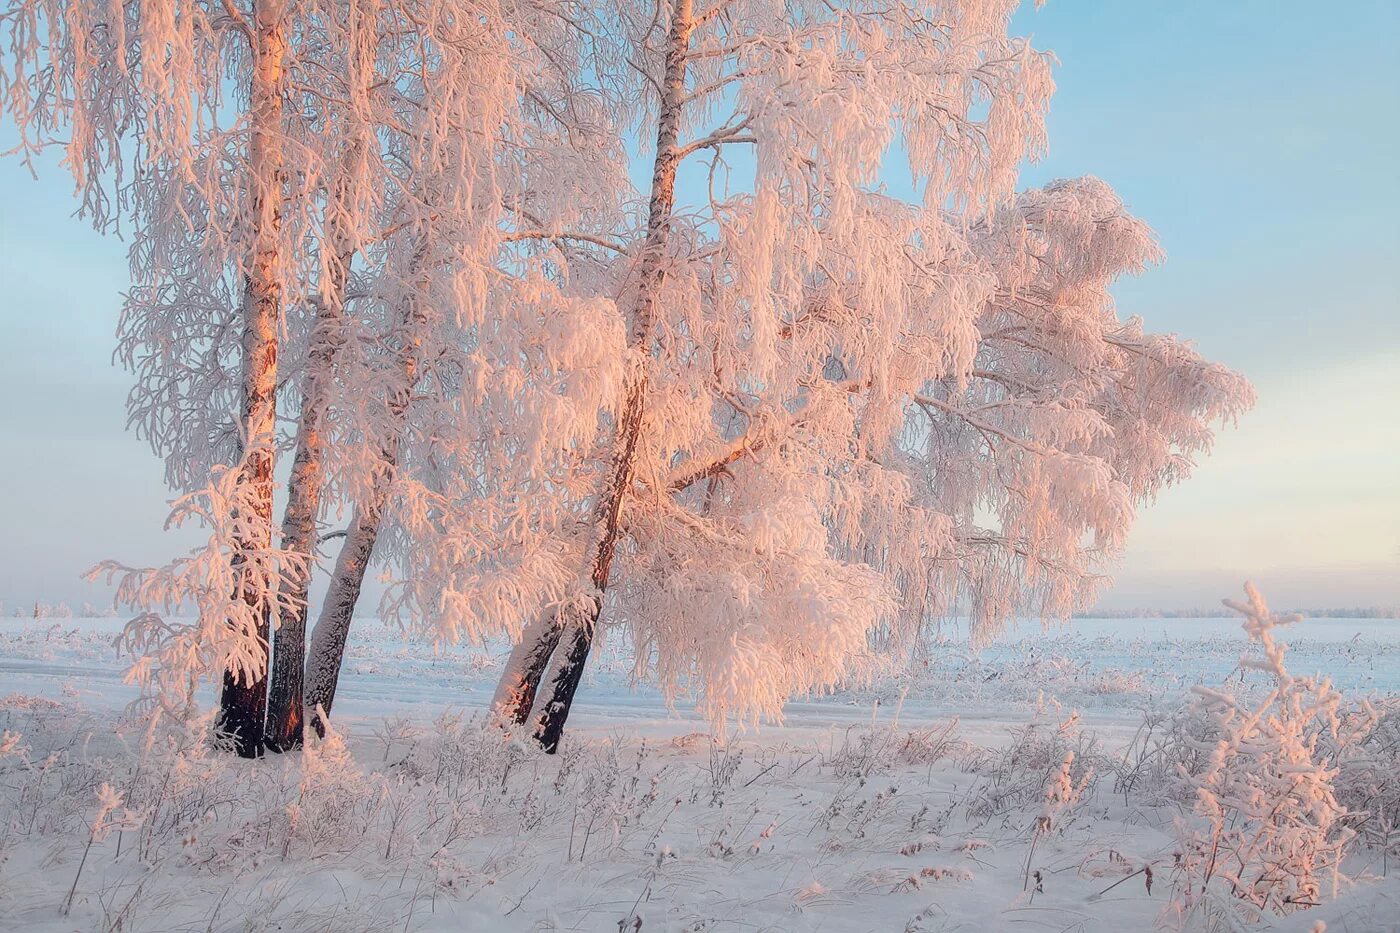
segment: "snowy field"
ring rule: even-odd
[[[905,722],[933,722],[956,714],[964,721],[1019,721],[1042,697],[1076,709],[1090,721],[1136,726],[1142,709],[1179,700],[1194,683],[1220,684],[1232,673],[1247,643],[1238,619],[1079,619],[1048,631],[1028,622],[979,652],[969,648],[965,631],[951,626],[919,676],[790,704],[784,729],[765,728],[761,737],[868,721],[876,702],[895,703],[907,685],[901,717]],[[337,713],[343,723],[362,726],[393,715],[428,721],[448,709],[471,715],[484,709],[494,689],[504,653],[465,645],[439,647],[406,640],[374,619],[357,619],[337,697]],[[137,692],[121,682],[129,660],[118,656],[112,643],[124,624],[118,619],[0,619],[0,684],[5,692],[71,699],[92,710],[119,711]],[[1348,696],[1400,694],[1400,621],[1381,619],[1309,619],[1286,628],[1290,668],[1299,674],[1324,673]],[[623,645],[606,644],[592,660],[569,724],[598,729],[634,728],[650,735],[674,735],[708,727],[684,702],[671,711],[656,690],[629,684],[630,659]]]
[[[693,710],[629,683],[625,646],[610,644],[594,658],[560,754],[551,758],[479,725],[501,664],[499,652],[411,643],[369,619],[357,622],[336,711],[342,737],[303,754],[249,763],[204,751],[196,740],[135,756],[142,732],[124,721],[123,708],[135,695],[111,646],[119,620],[0,621],[0,832],[0,930],[503,930],[1120,931],[1184,925],[1174,906],[1176,823],[1191,805],[1173,797],[1153,759],[1152,740],[1196,683],[1251,692],[1235,667],[1246,642],[1237,620],[1082,620],[1047,633],[1030,626],[977,653],[951,629],[910,679],[889,680],[791,703],[786,722],[714,742]],[[1400,692],[1400,622],[1308,620],[1287,629],[1290,671],[1328,674],[1347,699],[1392,702]],[[1320,907],[1266,920],[1259,929],[1399,930],[1400,888],[1393,865],[1400,833],[1387,826],[1378,844],[1354,849],[1337,892]],[[1228,928],[1198,913],[1186,929]]]

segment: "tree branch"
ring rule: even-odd
[[[553,232],[538,230],[527,230],[507,234],[502,237],[503,242],[514,242],[526,240],[539,240],[553,242],[573,241],[587,243],[604,248],[625,256],[632,254],[629,248],[601,237],[579,232]]]

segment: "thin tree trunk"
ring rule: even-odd
[[[389,424],[388,438],[380,450],[380,458],[368,500],[357,507],[316,625],[312,633],[308,660],[305,705],[318,736],[324,736],[323,714],[328,717],[334,700],[345,647],[365,575],[372,557],[400,459],[402,439],[406,429],[413,388],[417,381],[420,349],[412,326],[423,323],[416,299],[410,299],[402,319],[403,343],[399,350],[402,366],[402,380],[388,398]],[[425,245],[418,250],[420,263]]]
[[[242,302],[242,413],[246,447],[243,459],[244,478],[254,488],[254,534],[237,542],[236,564],[243,564],[246,552],[270,550],[272,544],[277,366],[281,296],[279,245],[283,173],[281,140],[283,130],[282,93],[286,41],[282,3],[277,0],[259,0],[254,9],[254,72],[251,89],[249,157],[253,242]],[[219,719],[221,729],[232,738],[237,754],[250,759],[263,753],[267,671],[265,659],[262,670],[251,673],[225,669]],[[258,632],[265,646],[269,635],[268,605],[257,593],[245,593],[245,597],[262,615]]]
[[[290,608],[274,634],[274,645],[266,727],[266,743],[269,750],[276,752],[289,751],[302,746],[304,702],[302,698],[305,632],[311,571],[310,562],[315,545],[316,519],[319,514],[324,468],[324,441],[322,430],[326,399],[324,389],[313,384],[320,380],[314,375],[309,375],[297,437],[297,450],[288,488],[288,500],[282,526],[282,546],[284,550],[303,555],[307,561],[305,573],[292,585],[289,597]],[[311,352],[311,365],[330,365],[322,346],[318,345]],[[318,336],[318,344],[326,343],[327,338]]]
[[[693,22],[693,0],[676,0],[668,38],[645,250],[638,267],[638,287],[629,335],[629,347],[636,357],[626,376],[624,404],[616,427],[615,450],[606,482],[595,507],[595,545],[589,573],[596,594],[591,606],[574,604],[556,616],[555,628],[567,637],[566,653],[554,669],[550,698],[536,719],[535,738],[549,754],[556,750],[592,644],[619,537],[622,507],[633,481],[637,448],[645,412],[648,370],[656,303],[664,279],[676,174],[679,161],[678,132],[685,88],[688,48]]]
[[[388,482],[372,491],[372,501],[356,511],[335,568],[317,623],[312,632],[307,662],[305,702],[311,725],[318,736],[324,737],[325,727],[321,715],[329,716],[334,700],[348,635],[365,576],[375,547],[388,490]]]
[[[353,255],[344,226],[344,213],[350,210],[348,184],[350,166],[364,149],[359,140],[348,150],[332,196],[327,242],[335,251],[316,309],[317,318],[313,332],[297,438],[297,450],[288,485],[288,499],[282,527],[282,549],[302,555],[307,561],[307,572],[298,579],[289,600],[292,607],[274,634],[274,645],[265,742],[270,750],[278,752],[300,748],[303,742],[304,700],[305,629],[309,611],[310,561],[314,551],[324,482],[326,441],[324,426],[338,353],[342,344],[344,322],[343,295]]]

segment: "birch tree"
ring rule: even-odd
[[[482,181],[481,163],[489,163],[493,136],[479,129],[500,121],[513,96],[503,22],[494,6],[482,5],[477,18],[450,21],[451,5],[361,1],[348,6],[341,30],[326,29],[316,64],[330,87],[315,101],[326,113],[324,132],[337,140],[339,163],[326,188],[317,294],[311,296],[296,445],[283,524],[283,548],[310,562],[316,557],[322,516],[330,509],[355,509],[322,612],[353,611],[392,475],[423,341],[422,272],[432,260],[441,263],[454,283],[460,274],[446,254],[450,243],[470,260],[473,243],[443,217],[457,218],[467,207],[461,192]],[[297,607],[277,632],[267,724],[272,743],[281,750],[302,744],[308,575],[299,579],[291,601]],[[418,247],[413,263],[403,263],[397,253],[440,236],[440,255],[429,261]],[[423,173],[460,173],[453,186],[437,185],[426,198]],[[460,291],[439,294],[442,301],[477,301]],[[495,217],[488,189],[483,223]],[[353,282],[362,296],[351,295],[352,270],[360,269]],[[381,374],[386,364],[393,373],[388,387]],[[313,674],[322,666],[313,652]]]
[[[305,700],[315,726],[333,704],[346,641],[372,559],[403,572],[388,611],[406,625],[477,638],[519,634],[515,613],[478,604],[466,619],[445,604],[451,595],[416,587],[413,578],[424,552],[461,564],[469,554],[494,561],[493,584],[500,592],[558,587],[559,573],[547,563],[512,562],[513,546],[502,530],[520,523],[532,486],[558,481],[574,435],[592,437],[617,367],[610,360],[608,302],[571,297],[556,285],[569,244],[593,239],[583,218],[615,197],[621,182],[621,152],[604,149],[606,112],[578,82],[587,36],[567,14],[573,4],[513,4],[446,35],[423,33],[408,62],[433,62],[431,76],[411,75],[396,91],[404,109],[394,120],[400,193],[389,199],[385,234],[349,308],[356,320],[381,322],[355,352],[336,360],[344,396],[331,407],[345,463],[341,497],[352,513],[310,643]],[[522,439],[531,448],[528,460],[518,458]]]
[[[384,316],[356,319],[345,310],[352,270],[384,262],[390,225],[407,228],[435,211],[457,216],[465,206],[435,193],[433,203],[392,196],[417,171],[459,158],[464,149],[491,156],[489,94],[509,101],[516,90],[504,56],[483,56],[480,36],[504,34],[498,9],[482,4],[479,17],[455,18],[456,4],[353,2],[283,4],[257,1],[245,9],[233,4],[69,5],[15,3],[5,16],[17,54],[5,86],[26,156],[71,132],[67,155],[87,211],[104,230],[124,220],[134,227],[131,253],[134,284],[120,325],[120,356],[138,375],[129,403],[132,424],[165,459],[169,483],[181,492],[172,521],[198,520],[211,529],[207,546],[161,569],[136,570],[109,563],[99,570],[119,577],[118,598],[144,610],[129,631],[140,657],[132,671],[162,709],[177,711],[206,673],[223,671],[223,724],[242,755],[261,753],[270,630],[285,621],[271,714],[274,746],[297,745],[302,705],[300,644],[315,537],[326,507],[362,497],[364,465],[378,462],[337,439],[362,428],[373,383],[337,393],[337,358],[345,346],[388,335]],[[280,401],[300,418],[282,542],[273,535],[272,490]],[[401,121],[425,103],[414,91],[434,75],[448,79],[439,97],[469,103],[435,108],[404,134]],[[199,611],[194,625],[167,623],[160,617],[193,606]],[[353,416],[327,421],[332,403]],[[485,66],[466,80],[462,67]]]
[[[279,351],[286,303],[300,292],[301,239],[311,212],[307,199],[289,198],[288,177],[318,173],[313,148],[304,143],[301,121],[287,112],[295,12],[280,0],[259,0],[242,9],[233,4],[57,4],[19,0],[4,13],[15,61],[2,89],[26,155],[68,134],[65,152],[86,212],[100,229],[131,222],[133,289],[121,322],[121,356],[139,375],[130,400],[131,420],[166,459],[168,476],[178,488],[205,490],[180,503],[180,516],[197,513],[218,523],[207,549],[161,574],[129,579],[121,594],[143,608],[176,605],[216,580],[227,589],[200,598],[199,648],[182,641],[175,653],[200,652],[224,671],[220,724],[242,756],[261,753],[268,633],[282,606],[275,594],[283,579],[305,570],[276,552],[271,532]]]
[[[556,748],[605,606],[630,633],[639,677],[657,680],[670,697],[693,690],[716,725],[779,717],[789,695],[822,689],[874,662],[872,649],[910,649],[925,629],[960,605],[972,612],[979,639],[1019,613],[1056,617],[1087,599],[1121,548],[1136,505],[1189,472],[1190,456],[1208,448],[1212,425],[1249,405],[1248,384],[1173,338],[1144,335],[1138,322],[1118,320],[1107,287],[1156,258],[1156,245],[1105,186],[1089,179],[1013,196],[1017,165],[1044,145],[1042,115],[1051,90],[1046,58],[1005,32],[1014,3],[693,6],[679,1],[614,28],[645,73],[653,104],[639,114],[656,139],[644,227],[617,226],[629,254],[616,262],[611,283],[630,333],[623,395],[580,473],[594,477],[585,495],[564,506],[585,520],[569,543],[583,569],[568,599],[532,611],[500,684],[494,706],[506,721],[528,722],[547,751]],[[897,140],[921,189],[922,203],[903,203],[879,191],[878,176]],[[676,166],[703,155],[701,201],[676,209]]]
[[[1009,197],[1018,161],[1042,146],[1043,112],[1051,89],[1046,59],[1006,33],[1009,3],[841,5],[720,3],[700,8],[680,0],[651,10],[623,9],[611,29],[626,45],[619,58],[636,66],[648,89],[637,132],[655,140],[644,226],[634,231],[620,220],[616,237],[635,244],[613,274],[629,333],[625,387],[596,454],[580,467],[597,477],[589,496],[572,506],[590,516],[577,539],[583,571],[570,599],[541,613],[516,647],[497,696],[497,709],[508,719],[525,722],[548,660],[558,652],[547,699],[539,706],[534,732],[547,749],[555,746],[589,651],[621,546],[639,571],[653,558],[644,548],[663,535],[645,524],[663,514],[693,550],[700,541],[724,551],[704,572],[669,564],[662,592],[673,594],[726,579],[749,594],[711,619],[693,605],[681,611],[692,641],[664,661],[671,672],[699,660],[714,708],[776,711],[771,701],[730,703],[731,686],[761,668],[745,669],[762,653],[771,697],[834,675],[868,626],[892,605],[877,573],[826,554],[823,508],[788,511],[792,501],[775,495],[749,505],[785,526],[766,546],[736,524],[670,498],[719,473],[711,451],[730,446],[735,425],[758,416],[741,399],[756,388],[785,419],[830,425],[835,402],[868,380],[873,398],[886,399],[885,372],[898,333],[880,326],[845,334],[869,352],[873,372],[841,380],[811,378],[832,363],[833,340],[792,348],[823,287],[864,289],[871,300],[862,312],[898,317],[918,294],[961,286],[931,277],[902,293],[906,245],[878,229],[887,200],[870,192],[897,131],[930,203],[989,209]],[[679,167],[701,155],[710,158],[708,203],[678,214],[675,191]],[[752,149],[752,176],[725,185],[726,157],[733,146]],[[922,229],[906,218],[899,229],[909,239],[928,234],[938,255],[948,241],[941,218]],[[804,589],[809,595],[790,632],[778,636],[779,618]],[[939,316],[934,327],[955,331],[959,314],[970,324],[970,301]],[[775,619],[755,624],[755,640],[733,637],[758,617],[760,592]],[[650,614],[635,619],[639,647],[655,648]],[[955,355],[936,347],[928,368],[941,377]],[[787,650],[800,641],[825,646],[814,660],[809,649]],[[877,308],[876,296],[893,300],[894,308]],[[784,559],[793,573],[772,573]],[[846,259],[850,274],[831,270]],[[630,512],[634,495],[647,505]]]

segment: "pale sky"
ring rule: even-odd
[[[1315,3],[1197,0],[1169,4],[1051,0],[1043,10],[1021,12],[1016,28],[1059,56],[1048,159],[1025,172],[1026,185],[1084,173],[1104,178],[1156,229],[1169,256],[1163,266],[1117,289],[1122,313],[1142,315],[1151,329],[1191,336],[1206,355],[1240,369],[1255,382],[1260,402],[1199,466],[1195,477],[1143,511],[1105,606],[1207,607],[1253,578],[1277,604],[1307,607],[1400,604],[1400,98],[1400,2],[1348,0],[1320,12]],[[8,608],[35,600],[106,603],[109,591],[77,576],[103,557],[148,564],[171,557],[190,541],[161,531],[168,498],[158,461],[124,430],[124,398],[130,378],[109,362],[122,291],[127,283],[123,242],[99,237],[72,217],[71,181],[51,164],[36,183],[17,161],[0,159],[0,510],[0,598]]]

